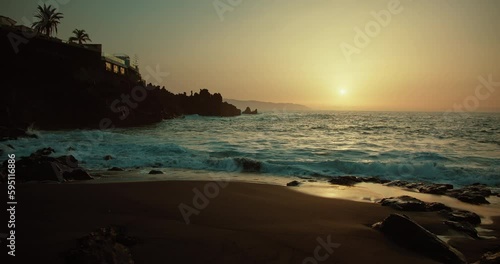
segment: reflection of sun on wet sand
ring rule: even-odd
[[[37,262],[62,263],[61,253],[76,247],[76,239],[100,227],[118,225],[126,227],[129,235],[137,237],[138,243],[130,248],[135,263],[302,263],[306,259],[313,263],[315,251],[328,262],[343,263],[436,263],[435,261],[402,247],[371,227],[373,223],[381,221],[396,210],[378,204],[320,197],[293,191],[291,187],[231,181],[213,198],[208,199],[208,204],[196,214],[189,215],[190,225],[186,224],[179,210],[179,204],[193,205],[194,189],[204,191],[208,181],[165,181],[161,182],[142,182],[87,184],[31,184],[19,186],[19,204],[24,206],[19,212],[19,257],[36,256],[29,252],[37,252]],[[415,221],[437,235],[451,238],[449,242],[464,254],[469,261],[475,261],[486,251],[499,243],[498,239],[488,239],[474,240],[451,230],[442,223],[443,219],[437,212],[403,212]],[[344,197],[369,197],[376,198],[379,191],[369,191],[363,186],[343,189],[330,188],[331,193],[346,193]],[[326,188],[311,184],[296,188],[308,193],[322,194],[327,193]],[[498,237],[500,230],[497,217],[492,217],[494,224],[481,226],[490,230],[490,237]]]

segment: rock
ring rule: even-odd
[[[500,252],[495,252],[497,253],[492,252],[488,252],[484,254],[479,261],[475,262],[475,264],[500,264]]]
[[[111,167],[113,168],[108,169],[108,171],[125,171],[121,168],[115,167]]]
[[[108,161],[113,159],[114,158],[110,155],[106,155],[105,157],[104,155],[104,160]]]
[[[287,183],[286,186],[293,186],[291,187],[295,186],[299,186],[300,184],[301,183],[295,180],[294,181]]]
[[[11,149],[15,150],[15,148],[10,144],[5,145]]]
[[[55,153],[55,150],[53,148],[49,147],[47,148],[43,148],[36,151],[35,153],[31,154],[31,156],[47,156],[53,153]]]
[[[245,172],[260,172],[261,168],[261,162],[246,158],[236,158],[234,159],[237,164],[242,167],[242,171]]]
[[[367,177],[347,176],[337,176],[329,178],[331,179],[328,181],[332,184],[348,186],[350,186],[363,182],[377,183],[381,184],[389,182],[388,180],[382,179],[375,177]]]
[[[427,211],[439,211],[444,210],[449,211],[453,210],[451,208],[441,203],[435,202],[431,202],[433,203],[426,203]]]
[[[427,211],[427,207],[426,203],[420,200],[410,196],[401,196],[399,197],[383,198],[380,202],[382,206],[389,206],[394,209],[404,211]]]
[[[16,163],[16,177],[19,183],[30,181],[51,181],[64,182],[68,180],[88,180],[93,178],[83,169],[79,166],[78,161],[74,156],[70,155],[61,156],[56,158],[48,156],[55,151],[51,148],[43,148],[45,149],[40,149],[33,153],[28,157],[21,157]],[[7,160],[3,164],[3,175],[7,170]]]
[[[444,221],[442,222],[456,230],[464,233],[472,237],[477,239],[478,237],[478,233],[474,226],[471,224],[467,222],[446,221]]]
[[[451,208],[441,203],[434,202],[430,203],[425,202],[413,197],[404,195],[404,196],[385,198],[378,202],[383,206],[389,206],[394,209],[402,211],[429,211],[452,210]]]
[[[258,114],[257,109],[253,110],[255,111],[250,111],[252,110],[248,107],[246,107],[246,109],[241,113],[244,114]]]
[[[409,217],[399,214],[392,214],[381,222],[374,224],[373,227],[379,230],[386,235],[396,243],[407,248],[415,251],[440,262],[447,263],[467,263],[463,254],[454,248],[448,245],[432,233],[413,221]]]
[[[387,186],[394,186],[399,187],[406,188],[406,187],[409,183],[410,182],[399,180],[393,180],[395,181],[391,181],[385,184]]]
[[[481,222],[481,218],[475,213],[463,210],[454,209],[452,210],[444,210],[438,211],[441,215],[449,220],[459,222],[467,222],[473,225],[479,225]]]
[[[453,189],[453,185],[449,184],[426,184],[418,188],[418,191],[422,193],[435,194],[442,195],[446,193],[449,190]]]
[[[165,174],[161,171],[157,170],[152,170],[148,173],[151,174],[155,174],[153,175],[161,174]]]
[[[63,173],[63,176],[65,180],[89,180],[93,179],[87,172],[81,169],[76,169],[72,171],[67,171]]]
[[[489,204],[485,197],[489,197],[492,193],[489,187],[485,185],[479,184],[474,184],[458,189],[450,190],[446,192],[446,195],[456,198],[461,201],[468,203],[475,204]]]
[[[67,150],[68,151],[75,151],[76,149],[72,147],[68,147]]]
[[[116,227],[106,227],[95,231],[86,236],[79,239],[78,242],[78,246],[76,249],[72,249],[67,252],[65,257],[66,263],[91,264],[105,263],[108,264],[133,264],[134,262],[132,256],[128,247],[133,246],[137,241],[136,239],[125,235],[123,229]]]
[[[332,177],[328,182],[332,184],[348,186],[351,186],[362,182],[364,181],[360,178],[362,177],[352,176],[335,176],[337,177]]]

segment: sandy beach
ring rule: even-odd
[[[139,242],[130,249],[135,263],[314,263],[311,259],[316,249],[325,260],[316,263],[438,263],[409,250],[404,249],[387,238],[380,232],[369,227],[374,223],[382,220],[396,211],[380,204],[314,196],[295,191],[291,187],[239,182],[230,182],[209,200],[205,206],[188,217],[191,224],[187,224],[178,206],[183,203],[193,208],[193,199],[197,190],[203,192],[207,185],[214,186],[215,182],[193,181],[165,181],[159,182],[108,183],[104,184],[29,184],[18,186],[17,233],[17,260],[35,260],[39,263],[64,263],[64,252],[76,247],[77,239],[100,227],[118,225],[126,227],[129,235],[137,238]],[[474,240],[463,235],[448,242],[462,252],[470,262],[478,260],[484,252],[495,248],[499,243],[498,239]],[[440,236],[450,235],[450,230],[442,223],[443,218],[434,212],[404,212],[411,218],[432,232]],[[498,237],[500,233],[499,219],[494,217],[493,224],[480,226],[493,231],[489,235]],[[331,246],[325,250],[324,244]]]

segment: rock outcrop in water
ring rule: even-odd
[[[247,108],[241,113],[244,114],[258,114],[258,112],[256,108],[253,112],[249,107],[245,107]]]
[[[242,172],[260,172],[262,164],[258,161],[247,158],[236,158],[234,159],[236,163],[236,164],[242,168]]]

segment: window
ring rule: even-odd
[[[123,76],[125,73],[125,68],[121,67],[120,68],[120,72]]]
[[[118,73],[119,71],[118,67],[119,68],[117,65],[113,65],[113,71],[114,73]]]
[[[106,69],[107,71],[111,71],[112,70],[112,66],[111,63],[107,62],[105,63]]]

